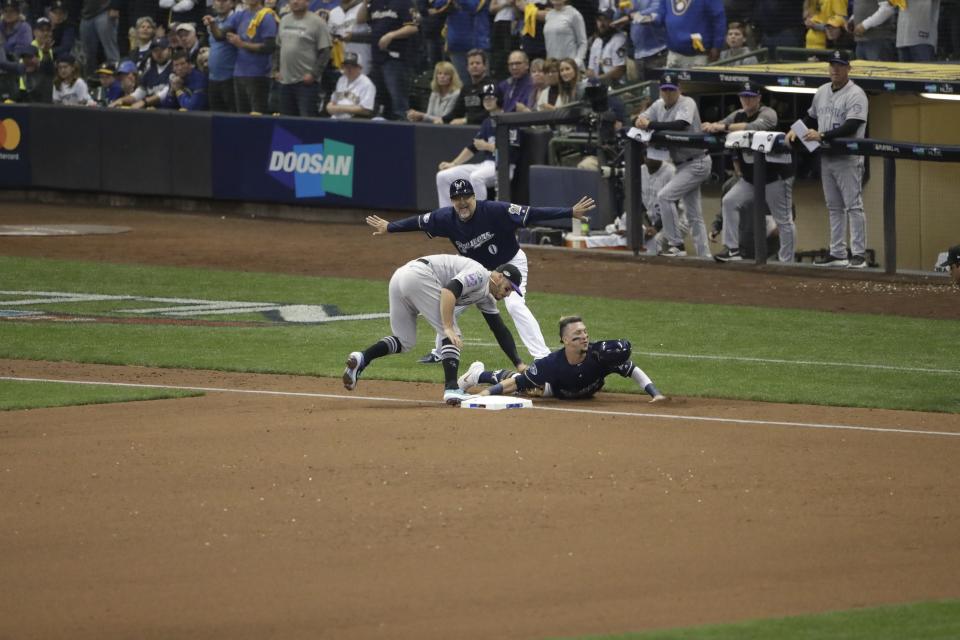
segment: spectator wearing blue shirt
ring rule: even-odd
[[[666,27],[668,52],[666,64],[668,68],[687,68],[704,65],[719,59],[720,52],[724,45],[727,25],[723,0],[661,0],[655,20]]]
[[[632,10],[629,15],[630,19],[629,35],[633,50],[633,65],[627,65],[628,81],[633,82],[656,79],[652,71],[665,66],[667,54],[666,30],[662,23],[658,23],[652,19],[659,9],[659,0],[633,0]]]
[[[161,107],[189,111],[201,111],[207,109],[207,79],[193,64],[187,51],[180,49],[175,52],[172,57],[172,71],[169,81],[169,89],[161,103]]]
[[[270,84],[272,72],[272,55],[276,47],[276,38],[278,31],[278,20],[274,10],[264,7],[262,0],[245,0],[245,8],[230,15],[219,25],[216,21],[204,20],[214,40],[224,40],[238,50],[233,75],[237,111],[241,113],[264,113],[268,111]]]
[[[372,47],[372,78],[377,87],[377,95],[381,98],[389,98],[389,106],[383,112],[388,119],[405,120],[409,107],[410,78],[415,53],[412,47],[419,29],[419,12],[413,0],[367,0],[362,15],[371,29]]]
[[[226,112],[236,112],[234,81],[233,76],[238,50],[224,39],[218,39],[213,36],[213,27],[222,31],[222,25],[234,11],[236,6],[235,0],[213,0],[213,7],[214,15],[205,16],[203,21],[210,34],[210,46],[208,64],[208,106],[211,111]]]
[[[99,81],[99,86],[95,87],[92,93],[93,100],[100,106],[106,107],[115,101],[121,98],[123,94],[123,90],[117,76],[117,65],[110,62],[104,62],[97,69],[96,74]]]

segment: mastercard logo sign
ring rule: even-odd
[[[0,148],[9,151],[16,149],[19,145],[21,140],[21,131],[19,126],[15,120],[11,119],[5,119],[0,122]]]

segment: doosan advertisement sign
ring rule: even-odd
[[[412,127],[378,122],[355,122],[272,118],[220,117],[213,118],[212,174],[214,198],[367,207],[415,208],[415,197]]]

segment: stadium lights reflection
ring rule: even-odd
[[[812,94],[817,93],[817,88],[799,87],[792,87],[773,85],[769,85],[764,87],[768,91],[776,93]]]
[[[924,98],[936,100],[951,100],[955,101],[960,100],[960,95],[943,94],[935,93],[920,93],[919,95]]]

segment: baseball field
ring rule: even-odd
[[[960,638],[960,364],[960,292],[944,279],[637,259],[619,252],[531,248],[528,299],[551,345],[560,315],[582,314],[593,339],[628,338],[639,364],[672,402],[650,406],[630,381],[609,378],[606,392],[581,403],[535,398],[533,410],[462,410],[442,404],[440,367],[415,363],[434,341],[423,322],[415,351],[375,361],[350,393],[341,384],[344,357],[388,334],[386,284],[393,269],[416,256],[453,252],[449,243],[414,234],[373,238],[358,212],[356,224],[309,224],[254,218],[1,202],[0,227],[104,225],[120,233],[47,236],[0,235],[0,638],[333,638],[339,639],[754,638]],[[507,364],[478,313],[462,318],[464,363]]]

